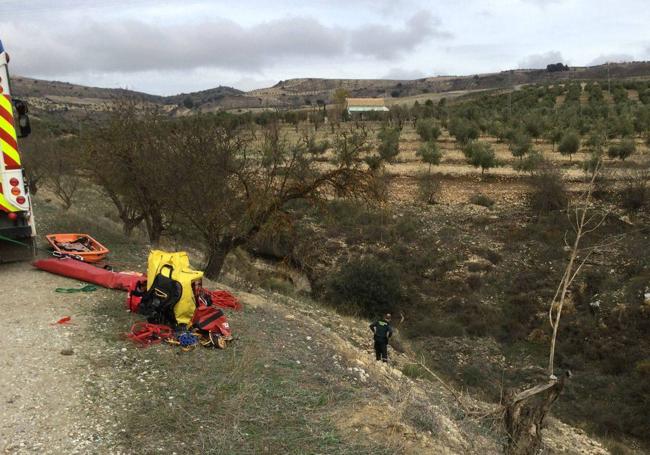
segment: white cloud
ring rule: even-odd
[[[352,32],[350,38],[350,47],[354,52],[364,55],[370,55],[378,58],[387,59],[395,58],[405,51],[412,50],[430,37],[445,38],[451,38],[450,34],[439,29],[440,21],[425,11],[421,11],[412,16],[400,29],[378,24],[366,25]]]
[[[382,79],[405,80],[413,80],[422,78],[427,76],[425,73],[417,69],[408,69],[395,67],[391,69],[381,77]]]
[[[520,0],[524,3],[533,4],[542,8],[543,8],[554,5],[554,4],[558,4],[566,2],[566,0]]]
[[[346,58],[350,53],[381,59],[392,59],[409,52],[432,36],[445,36],[430,13],[422,12],[415,15],[400,26],[372,24],[348,28],[326,25],[311,17],[285,17],[248,26],[243,26],[229,19],[212,19],[193,24],[171,25],[146,23],[137,19],[110,22],[88,21],[75,27],[43,28],[36,24],[27,24],[20,27],[10,26],[2,32],[12,40],[14,52],[22,57],[16,60],[17,69],[26,74],[67,74],[79,72],[138,72],[156,70],[191,69],[203,67],[256,72],[273,66],[279,61],[307,58],[334,59]],[[19,39],[23,36],[30,36],[29,40]]]
[[[547,64],[558,63],[566,63],[563,58],[561,52],[557,51],[549,51],[545,53],[535,54],[529,55],[522,60],[518,64],[519,68],[526,69],[541,69],[546,68]]]
[[[607,63],[612,63],[629,62],[635,60],[634,56],[629,54],[619,53],[614,53],[610,54],[606,54],[600,55],[588,63],[589,66],[597,65],[601,65]]]
[[[606,0],[437,0],[273,0],[238,0],[232,3],[209,0],[95,0],[0,0],[0,37],[11,54],[13,73],[49,79],[68,80],[90,85],[129,86],[159,93],[174,93],[240,82],[240,87],[257,87],[258,81],[281,80],[296,77],[358,78],[430,76],[432,67],[439,74],[474,74],[504,70],[516,67],[540,67],[559,61],[578,65],[622,55],[650,59],[647,25],[650,19],[647,0],[619,0],[614,11]]]

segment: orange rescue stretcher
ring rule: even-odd
[[[45,236],[47,240],[53,248],[55,255],[68,256],[77,256],[85,262],[91,263],[95,263],[104,259],[110,251],[99,242],[87,234],[49,234]]]

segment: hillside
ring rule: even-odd
[[[0,445],[8,453],[86,453],[91,449],[98,453],[131,453],[136,447],[140,452],[227,453],[436,454],[499,454],[504,435],[494,420],[464,415],[452,395],[439,383],[413,373],[413,354],[405,343],[395,344],[403,352],[395,354],[391,367],[373,362],[366,321],[342,316],[313,302],[257,289],[231,289],[244,303],[244,312],[230,314],[237,339],[224,351],[202,349],[186,352],[165,344],[139,350],[121,335],[139,318],[124,311],[122,292],[103,290],[86,294],[53,294],[54,287],[73,287],[76,282],[37,271],[26,264],[2,265],[2,302],[3,318],[1,334],[3,345],[12,347],[3,351],[0,379],[11,386],[1,390],[4,407]],[[143,269],[145,248],[136,241],[129,245],[102,220],[86,220],[82,212],[69,213],[64,226],[55,218],[61,210],[40,198],[37,203],[43,227],[52,228],[81,224],[92,231],[100,231],[116,253],[127,249],[138,254],[118,256],[132,268]],[[607,454],[600,444],[568,426],[552,418],[544,440],[551,451],[557,454]],[[50,324],[63,316],[70,316],[73,324],[57,326]],[[491,406],[466,398],[474,404],[491,410]],[[223,288],[225,284],[207,283],[209,287]],[[16,301],[26,301],[24,306],[9,305]],[[26,283],[27,287],[13,287],[16,282]]]
[[[38,232],[88,232],[112,246],[116,260],[140,267],[148,249],[142,237],[156,233],[153,223],[139,225],[132,242],[115,233],[130,220],[106,194],[115,190],[136,207],[143,202],[130,199],[143,188],[156,188],[159,215],[170,223],[161,237],[170,248],[192,248],[193,258],[200,260],[209,240],[200,228],[211,222],[187,223],[213,207],[236,219],[244,212],[238,204],[228,207],[233,195],[252,194],[243,189],[221,193],[223,161],[208,161],[224,151],[248,158],[278,145],[272,140],[283,137],[280,157],[291,157],[290,152],[308,152],[309,175],[317,175],[350,150],[351,139],[369,154],[389,150],[394,157],[373,174],[373,183],[385,198],[367,204],[324,195],[322,201],[296,200],[284,205],[282,216],[228,255],[221,278],[236,290],[259,296],[268,310],[248,328],[246,319],[234,316],[248,340],[264,340],[255,353],[266,361],[254,372],[259,376],[273,358],[294,366],[296,349],[308,349],[324,359],[340,354],[338,346],[295,345],[282,337],[297,330],[270,314],[300,313],[300,321],[313,320],[304,331],[341,327],[335,334],[359,350],[343,367],[375,372],[373,366],[362,364],[368,356],[367,328],[362,319],[340,317],[321,306],[327,304],[348,315],[374,317],[385,310],[402,315],[398,348],[406,354],[395,365],[401,373],[435,391],[438,383],[412,362],[416,358],[454,387],[471,395],[488,416],[511,387],[521,388],[545,381],[550,335],[547,313],[567,258],[565,243],[573,230],[564,210],[588,185],[590,167],[595,159],[601,166],[591,207],[600,223],[584,244],[589,256],[568,295],[557,345],[556,372],[571,371],[574,376],[553,408],[553,416],[600,439],[614,454],[648,453],[649,383],[650,271],[648,234],[650,199],[650,88],[648,80],[613,80],[609,83],[527,84],[510,93],[500,90],[462,97],[451,103],[420,103],[393,109],[386,118],[350,119],[323,125],[322,112],[268,112],[257,115],[222,115],[169,119],[158,130],[147,116],[123,112],[123,121],[143,135],[127,135],[113,122],[94,132],[92,122],[102,118],[89,110],[78,124],[88,136],[82,140],[66,133],[57,141],[37,127],[33,136],[23,142],[28,174],[38,177]],[[337,430],[337,418],[309,400],[309,394],[289,381],[254,383],[256,397],[278,388],[300,409],[309,408],[305,422],[318,432],[331,432],[346,448],[358,443]],[[459,418],[455,400],[439,401],[430,402],[451,411],[444,414],[489,450],[504,436],[487,421]],[[328,397],[356,397],[357,388],[329,389],[341,376],[316,373],[327,389],[327,405],[347,407],[348,402]],[[330,82],[302,80],[279,83],[277,90],[328,89]],[[115,324],[110,333],[120,332],[131,321],[122,313],[111,315],[109,303],[97,310]],[[212,140],[214,132],[224,127],[241,141],[232,149]],[[179,117],[196,111],[185,94],[167,107]],[[363,395],[364,400],[378,400],[399,416],[404,402],[383,401],[383,394]],[[173,368],[215,395],[199,374]],[[253,409],[228,407],[243,420],[255,421]],[[319,387],[309,375],[298,381],[312,391]],[[65,217],[51,199],[73,205]],[[471,451],[462,438],[458,446],[447,440],[440,444]],[[437,152],[434,162],[424,160],[423,150]],[[286,451],[301,449],[301,435]],[[400,416],[406,432],[415,424]],[[485,152],[486,161],[475,161],[477,152]],[[334,424],[318,426],[316,416]],[[222,89],[224,96],[247,96]],[[115,181],[87,177],[106,174]],[[195,183],[178,188],[178,180]],[[379,381],[379,392],[390,389]],[[135,425],[147,424],[134,415]],[[136,209],[146,214],[150,204]],[[183,204],[170,203],[176,195]],[[164,357],[146,357],[155,363]]]
[[[301,78],[282,81],[271,87],[244,92],[233,88],[223,86],[202,91],[171,96],[159,96],[122,89],[112,89],[89,87],[62,82],[38,80],[24,77],[17,77],[12,81],[15,95],[27,99],[36,114],[62,113],[68,117],[75,117],[91,111],[104,111],[107,103],[115,99],[133,98],[157,105],[173,115],[185,115],[192,111],[211,112],[218,110],[228,110],[276,108],[298,108],[315,105],[319,102],[329,103],[335,90],[341,88],[347,90],[353,97],[386,97],[395,102],[412,102],[417,99],[435,98],[441,95],[452,97],[464,94],[538,83],[551,83],[564,80],[604,80],[609,76],[613,79],[650,78],[650,62],[633,62],[589,67],[573,67],[568,71],[551,73],[544,70],[513,70],[496,73],[462,76],[443,76],[423,78],[415,80],[348,79]]]

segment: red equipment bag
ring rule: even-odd
[[[138,309],[140,304],[142,300],[142,298],[143,297],[134,295],[130,292],[127,294],[126,305],[127,309],[132,313],[138,313]]]
[[[134,283],[132,288],[128,292],[125,304],[126,308],[132,313],[138,313],[138,310],[143,297],[146,292],[146,281],[142,280]]]
[[[210,332],[219,333],[225,337],[231,337],[231,332],[230,327],[227,321],[227,317],[221,309],[212,305],[209,299],[205,299],[203,295],[198,298],[198,303],[191,322],[193,327],[203,331]]]

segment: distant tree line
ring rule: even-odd
[[[546,70],[549,72],[556,72],[569,71],[569,66],[559,62],[560,63],[549,64],[547,65]]]

